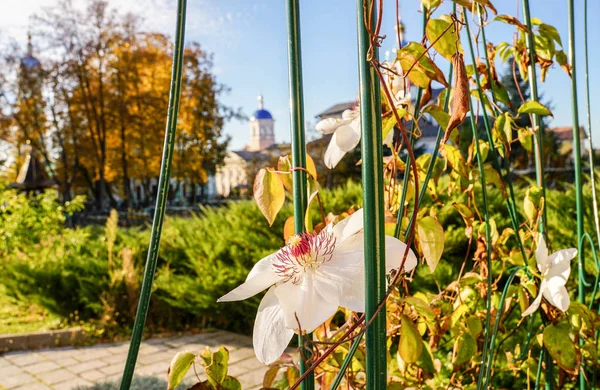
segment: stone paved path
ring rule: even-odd
[[[0,356],[0,389],[55,390],[69,390],[77,386],[116,380],[121,377],[128,348],[127,341],[109,344],[100,344],[89,347],[67,347],[34,351],[12,352]],[[239,379],[243,389],[256,389],[261,387],[262,379],[267,368],[255,358],[250,337],[223,331],[215,331],[207,333],[174,337],[149,339],[142,343],[135,372],[135,376],[155,376],[166,380],[168,367],[172,358],[178,351],[187,350],[199,354],[207,345],[215,351],[218,346],[223,345],[230,351],[229,374]],[[188,374],[189,379],[195,376],[192,368]],[[202,368],[198,366],[198,373],[202,373]]]

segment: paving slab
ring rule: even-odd
[[[120,379],[128,351],[128,342],[119,342],[86,347],[62,347],[33,351],[10,352],[0,356],[0,389],[17,390],[25,389],[32,390],[69,390],[80,386]],[[218,330],[202,333],[149,339],[142,342],[135,373],[136,376],[154,376],[166,380],[168,367],[174,355],[179,351],[188,350],[195,353],[201,353],[207,345],[213,350],[222,345],[230,351],[230,374],[235,376],[241,381],[243,389],[259,388],[263,377],[268,368],[257,361],[252,348],[252,341],[250,337]],[[203,370],[199,365],[196,370],[201,379],[206,379]],[[190,369],[185,378],[195,378],[194,370]]]

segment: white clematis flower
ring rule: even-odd
[[[244,283],[222,297],[217,301],[222,302],[245,300],[265,289],[270,288],[259,305],[253,332],[253,345],[257,357],[263,364],[270,364],[281,356],[296,331],[312,332],[337,312],[339,306],[358,312],[365,312],[364,251],[363,214],[362,209],[335,225],[330,224],[318,234],[307,233],[292,237],[287,245],[275,253],[263,258],[253,267]],[[386,236],[385,240],[386,258],[386,267],[388,271],[400,267],[406,245],[394,237]],[[410,249],[403,269],[410,272],[417,264],[417,258]]]
[[[568,309],[570,302],[568,292],[565,286],[570,274],[570,261],[577,256],[578,251],[574,248],[564,249],[549,255],[545,241],[542,235],[540,234],[538,245],[535,255],[538,269],[542,275],[538,296],[526,311],[522,312],[523,317],[533,314],[538,308],[541,302],[542,296],[552,305],[564,312]]]
[[[345,110],[342,114],[342,119],[334,118],[327,118],[317,123],[316,130],[323,134],[329,134],[334,133],[324,156],[324,160],[325,164],[329,169],[333,169],[343,157],[347,153],[356,147],[360,141],[361,136],[360,112],[358,107],[349,110]]]

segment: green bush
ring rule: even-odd
[[[0,282],[8,294],[22,301],[38,303],[51,312],[76,321],[98,320],[102,328],[126,331],[132,325],[149,241],[148,227],[119,228],[114,220],[105,227],[93,226],[71,229],[64,228],[64,209],[48,193],[32,199],[18,196],[19,201],[10,205],[25,205],[18,211],[5,206],[0,217],[7,221],[1,232],[5,254],[1,262]],[[250,333],[259,298],[228,304],[217,304],[216,299],[241,283],[254,263],[283,245],[282,227],[292,212],[291,202],[287,202],[271,228],[253,201],[240,201],[218,208],[205,208],[198,214],[188,218],[166,218],[148,322],[151,329],[158,330],[165,328],[177,330],[186,327],[218,327]],[[456,277],[464,260],[469,241],[464,233],[464,221],[451,205],[460,198],[434,202],[427,196],[425,203],[435,204],[437,215],[446,232],[445,252],[432,279],[427,267],[418,267],[413,285],[416,290],[437,291],[436,283],[444,287]],[[576,246],[575,206],[573,186],[568,185],[560,190],[549,190],[547,195],[549,230],[554,246],[562,248]],[[340,214],[349,205],[361,206],[361,185],[350,183],[330,191],[322,191],[322,199],[325,210]],[[489,188],[490,212],[500,231],[511,226],[500,191]],[[586,186],[585,195],[587,230],[593,232],[591,190]],[[317,206],[313,204],[313,218],[316,224],[321,218]],[[18,226],[13,220],[17,213],[24,218],[24,226]],[[0,196],[4,199],[15,197],[14,193],[5,190]],[[517,199],[523,199],[525,189],[517,189]],[[593,272],[593,265],[588,263],[588,268]],[[510,239],[507,245],[516,246]]]

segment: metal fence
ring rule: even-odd
[[[385,309],[386,286],[384,225],[383,170],[380,76],[376,65],[378,58],[378,35],[381,21],[379,12],[383,4],[383,0],[358,0],[356,6],[358,29],[358,65],[360,80],[360,116],[362,132],[362,179],[365,223],[364,227],[365,237],[366,312],[363,319],[366,324],[366,389],[386,389],[386,328]],[[178,7],[170,97],[156,208],[153,220],[151,240],[129,352],[120,389],[129,390],[141,341],[152,288],[165,212],[179,104],[185,29],[186,0],[178,0]],[[293,170],[293,194],[296,234],[304,231],[304,216],[307,206],[305,141],[299,0],[286,0],[287,10],[289,82],[293,167],[298,169]],[[574,0],[568,0],[569,36],[569,62],[572,67],[573,132],[577,217],[577,234],[579,242],[578,271],[578,301],[584,302],[584,287],[593,286],[595,292],[598,285],[598,275],[593,283],[586,281],[583,266],[586,241],[592,247],[594,260],[598,266],[592,237],[584,231],[583,190],[580,144],[575,46]],[[489,271],[487,302],[488,311],[485,326],[482,358],[477,385],[478,389],[488,388],[498,323],[494,324],[490,316],[492,279]],[[506,183],[510,194],[505,202],[513,227],[518,230],[519,222],[508,163],[501,167],[502,158],[494,158],[495,168]],[[304,346],[303,355],[308,361],[301,361],[302,389],[314,389],[312,369],[320,360],[312,361],[310,346]],[[533,100],[538,101],[537,77],[534,57],[535,43],[531,33],[527,37],[527,49],[530,55],[529,80]],[[540,131],[534,140],[537,185],[544,190],[543,152]],[[489,220],[485,176],[481,173],[483,212],[486,223],[487,265],[491,270]],[[362,335],[355,339],[332,387],[337,388],[355,350],[362,339]],[[587,51],[587,12],[585,12],[585,73],[587,91],[588,129],[591,129]],[[428,185],[436,157],[434,153],[415,203],[416,211]],[[546,360],[546,376],[553,376],[552,360],[543,348],[537,375],[539,385],[542,368],[542,361]],[[476,59],[466,9],[462,21],[466,31],[471,61]],[[397,238],[403,233],[409,244],[416,216],[414,211],[406,231],[402,232],[398,222],[396,231]],[[524,23],[531,31],[532,22],[528,0],[522,0]],[[487,136],[491,139],[491,127],[485,105],[482,105],[484,125]],[[584,370],[580,370],[580,389],[589,388]],[[476,66],[474,70],[480,102],[484,100]],[[412,133],[403,134],[409,152],[414,142]],[[478,132],[473,123],[472,128],[476,148],[479,149]],[[534,114],[532,123],[539,128],[541,119]],[[538,226],[545,235],[545,215]],[[440,128],[436,146],[440,145],[444,129]],[[516,269],[507,280],[508,287],[517,273]],[[423,30],[427,22],[428,14],[423,11]],[[484,59],[490,72],[489,59],[484,49]],[[408,155],[407,170],[415,164]],[[483,44],[486,44],[485,28],[481,28]],[[408,186],[404,185],[401,200],[405,199]],[[479,7],[486,1],[475,1],[472,7]],[[492,142],[490,153],[499,154]],[[478,158],[479,170],[483,172],[482,160]],[[596,227],[598,206],[594,203]],[[419,89],[417,97],[418,103],[423,90]],[[506,296],[506,287],[501,298],[503,303]],[[583,7],[587,10],[587,0],[583,1]],[[401,209],[398,214],[399,222],[403,213]],[[445,109],[449,105],[446,94]],[[472,117],[474,104],[470,104]],[[593,171],[593,158],[589,161]],[[457,71],[451,67],[449,72]],[[552,385],[546,380],[547,387]],[[524,252],[523,243],[520,248]]]

